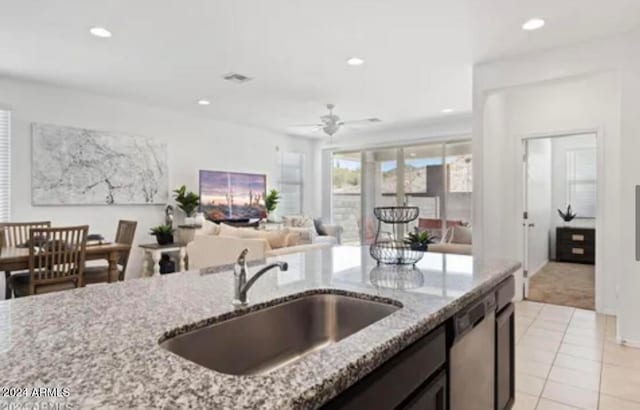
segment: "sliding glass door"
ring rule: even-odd
[[[361,202],[361,179],[362,175],[361,156],[361,152],[356,152],[348,153],[337,153],[333,155],[332,164],[332,220],[343,227],[342,240],[344,244],[360,244],[359,232],[359,225]]]
[[[443,238],[450,226],[471,223],[472,168],[471,141],[443,142],[378,149],[333,153],[332,216],[334,222],[343,226],[343,244],[370,244],[375,237],[376,225],[373,209],[377,206],[398,206],[407,205],[420,207],[420,216],[408,229],[428,230],[438,238]]]

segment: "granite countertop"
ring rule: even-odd
[[[392,299],[402,304],[403,308],[341,341],[264,375],[238,376],[222,374],[197,365],[161,348],[157,341],[177,328],[232,312],[233,274],[227,270],[213,269],[146,278],[0,302],[0,388],[27,388],[31,397],[9,399],[21,403],[64,403],[70,408],[174,408],[182,407],[250,409],[271,409],[314,408],[320,406],[451,316],[463,306],[501,282],[518,268],[519,264],[502,261],[478,261],[469,256],[427,253],[414,271],[377,268],[365,247],[335,247],[273,258],[289,262],[289,271],[266,273],[249,292],[250,309],[255,309],[276,298],[286,298],[304,292],[315,292],[319,289],[336,290]],[[33,388],[58,388],[58,397],[33,397]]]

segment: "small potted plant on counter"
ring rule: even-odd
[[[173,236],[174,230],[171,225],[159,225],[151,229],[150,234],[155,236],[158,244],[160,245],[164,245],[173,244],[174,240]]]
[[[271,189],[265,197],[265,208],[267,212],[267,220],[272,222],[273,218],[273,213],[276,209],[280,199],[281,198],[279,192],[275,189]]]
[[[434,238],[427,230],[421,231],[415,228],[414,232],[410,232],[405,239],[404,242],[410,246],[412,250],[421,251],[426,252],[428,249],[428,245],[434,242]]]
[[[184,185],[173,191],[174,193],[174,198],[179,207],[185,214],[185,225],[196,225],[196,216],[195,214],[200,204],[200,200],[199,196],[195,193],[190,191],[187,192],[186,186]]]

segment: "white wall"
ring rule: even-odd
[[[538,85],[568,85],[584,82],[582,91],[566,92],[557,95],[565,102],[557,103],[550,101],[539,105],[538,111],[528,110],[527,115],[545,115],[549,121],[539,124],[537,132],[556,132],[560,129],[598,128],[599,166],[604,165],[603,178],[599,178],[598,206],[597,229],[600,239],[598,243],[605,246],[597,258],[607,264],[605,283],[595,285],[604,287],[605,291],[597,294],[596,306],[599,310],[618,314],[618,336],[621,341],[640,346],[640,321],[636,318],[640,308],[640,263],[635,260],[635,186],[640,184],[640,161],[636,160],[640,148],[640,117],[637,110],[640,105],[640,29],[618,36],[477,66],[474,72],[474,149],[479,155],[487,154],[485,158],[475,157],[477,192],[486,184],[489,190],[497,190],[495,186],[505,182],[503,194],[493,199],[487,197],[486,193],[476,197],[474,210],[477,217],[484,217],[482,229],[474,229],[474,252],[514,257],[518,253],[511,252],[497,232],[504,224],[515,225],[518,219],[505,218],[504,223],[492,216],[488,210],[503,197],[512,195],[506,193],[512,185],[489,164],[493,161],[509,161],[490,155],[490,147],[509,142],[490,131],[495,117],[503,118],[506,114],[491,107],[493,95],[508,88]],[[505,163],[504,174],[514,171],[513,164]]]
[[[266,173],[269,187],[277,186],[279,176],[278,161],[278,150],[306,153],[304,212],[310,212],[316,202],[312,179],[314,172],[314,144],[308,140],[281,135],[259,129],[241,126],[189,115],[156,107],[135,104],[61,88],[3,78],[0,82],[0,105],[11,108],[12,114],[12,160],[11,219],[16,221],[27,220],[51,220],[54,225],[89,224],[91,232],[99,233],[113,239],[118,219],[130,219],[138,221],[135,243],[153,242],[154,238],[148,235],[149,228],[163,222],[163,206],[31,206],[31,145],[30,126],[32,122],[39,122],[120,132],[157,138],[167,143],[169,152],[169,183],[171,189],[185,183],[190,190],[198,191],[198,170],[203,169]],[[141,270],[141,251],[134,247],[126,277],[137,277]]]
[[[528,241],[528,268],[530,276],[538,272],[549,260],[549,234],[551,215],[552,179],[551,171],[552,147],[550,139],[535,139],[528,142],[527,180],[528,188],[527,192],[528,198],[527,203],[528,223],[533,225],[527,227]]]
[[[601,168],[603,185],[602,197],[619,195],[619,173],[616,166],[619,160],[619,104],[619,87],[618,76],[614,73],[601,73],[590,76],[571,77],[561,81],[546,81],[538,84],[493,91],[493,95],[499,95],[506,101],[500,111],[487,105],[485,115],[506,117],[501,135],[487,129],[483,134],[486,160],[494,165],[482,167],[484,186],[480,190],[493,186],[496,191],[492,197],[484,196],[481,208],[487,210],[502,202],[509,217],[497,219],[495,215],[484,215],[481,243],[487,253],[523,260],[523,243],[521,213],[524,208],[522,201],[521,162],[521,139],[530,137],[559,134],[576,130],[593,129],[602,131],[602,156],[610,166]],[[615,312],[616,296],[615,291],[619,259],[617,255],[619,251],[616,227],[619,227],[619,211],[615,202],[601,201],[602,222],[596,232],[596,258],[598,262],[596,269],[596,306],[599,311]],[[503,149],[498,156],[491,149],[501,145]]]

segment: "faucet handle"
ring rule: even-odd
[[[236,263],[240,265],[245,265],[246,263],[246,255],[247,255],[249,251],[248,248],[245,248],[240,254],[237,259],[237,261]]]

